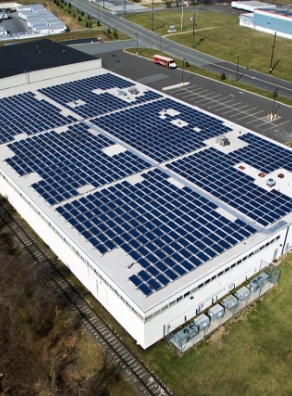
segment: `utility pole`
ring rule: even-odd
[[[181,83],[183,86],[184,82],[184,68],[186,59],[183,59],[183,62],[182,75]]]
[[[239,57],[238,55],[237,64],[237,74],[236,81],[240,80],[239,79]]]
[[[124,5],[124,16],[126,19],[126,0],[125,0]]]
[[[193,25],[193,29],[192,42],[192,46],[194,49],[195,45],[195,12],[194,10],[192,19]]]
[[[151,30],[153,31],[154,16],[154,0],[152,0],[152,9],[151,24]]]
[[[273,60],[274,52],[276,41],[276,33],[275,31],[274,38],[274,39],[272,47],[271,59],[270,61],[269,76],[272,73],[273,69]]]

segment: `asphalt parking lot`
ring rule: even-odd
[[[114,72],[142,83],[159,91],[162,91],[178,99],[201,108],[214,114],[251,130],[259,133],[281,143],[292,142],[292,131],[291,126],[292,114],[291,107],[281,104],[271,99],[267,99],[227,85],[223,83],[214,81],[200,76],[189,73],[186,68],[183,72],[181,69],[171,70],[154,64],[150,61],[140,57],[128,54],[120,50],[111,51],[108,49],[101,53],[101,47],[99,47],[98,54],[94,54],[103,59],[103,67]],[[268,118],[268,114],[272,112],[277,114],[277,119],[271,122]],[[176,88],[164,90],[176,84],[180,84]],[[182,80],[189,85],[181,85]],[[98,44],[96,45],[102,46],[105,44]],[[91,53],[95,52],[91,48]]]
[[[12,14],[8,14],[10,19],[2,21],[1,23],[5,28],[8,31],[12,34],[15,33],[24,32],[29,33],[31,32],[27,25],[28,24],[21,19],[20,19],[17,13],[10,13]]]

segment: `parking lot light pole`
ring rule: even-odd
[[[186,59],[183,59],[182,75],[181,85],[182,84],[183,86],[184,82],[184,67]]]
[[[135,33],[136,37],[136,45],[137,43],[136,48],[136,53],[137,55],[139,51],[138,38],[138,33]]]
[[[271,115],[272,120],[273,119],[275,114],[274,113],[275,106],[276,100],[277,95],[278,97],[278,93],[277,93],[279,89],[280,88],[276,88],[273,94],[273,99],[274,97],[273,103]]]

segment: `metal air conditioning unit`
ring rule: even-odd
[[[235,308],[238,304],[238,301],[236,297],[232,295],[227,296],[222,302],[222,304],[227,310],[231,310]]]
[[[243,301],[248,299],[251,293],[251,290],[244,286],[244,287],[241,288],[237,290],[235,294],[234,294],[237,298],[238,300]]]
[[[265,282],[269,280],[269,275],[264,272],[263,273],[259,275],[250,282],[249,287],[252,293],[253,292],[254,292],[261,288],[264,284]]]
[[[230,145],[230,140],[224,136],[220,136],[217,138],[217,142],[220,146],[224,147]]]
[[[205,329],[209,326],[210,322],[210,320],[208,316],[204,314],[201,314],[201,315],[194,319],[194,324],[198,327],[199,331],[201,331]]]
[[[219,304],[216,304],[208,310],[208,315],[211,319],[213,321],[221,319],[224,316],[225,312],[224,308]]]

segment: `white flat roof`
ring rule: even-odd
[[[292,150],[243,128],[213,115],[102,69],[60,77],[0,92],[0,111],[7,117],[5,105],[13,112],[20,106],[22,114],[21,130],[16,133],[17,115],[4,129],[11,132],[0,147],[0,168],[23,192],[72,242],[86,256],[143,311],[147,311],[258,245],[292,221],[292,193],[290,187],[292,180]],[[57,210],[73,211],[75,204],[86,205],[76,215],[81,226],[85,224],[89,232],[79,231],[69,218]],[[96,230],[104,230],[104,234],[93,231],[91,242],[88,238],[93,223],[93,217],[86,217],[103,206],[110,216],[96,215]],[[138,95],[120,96],[120,84],[137,87]],[[223,134],[229,139],[230,145],[220,146],[216,138]],[[175,267],[168,264],[166,259],[158,259],[168,250]],[[151,272],[154,268],[167,280],[166,284]],[[218,238],[218,246],[225,248],[215,251],[214,235]],[[140,280],[144,287],[135,287],[134,278]],[[277,181],[273,187],[266,186],[269,179]],[[195,241],[183,246],[183,241],[192,240],[195,235]],[[197,254],[191,248],[202,245]],[[96,82],[100,76],[101,88],[97,89]],[[59,202],[53,201],[56,194],[61,197]],[[74,169],[74,164],[79,164],[82,158],[85,162]],[[153,287],[147,298],[143,293]],[[115,222],[112,214],[119,212],[117,216]],[[208,230],[213,232],[204,240]],[[36,113],[41,105],[39,114],[31,112],[32,107]],[[115,78],[116,88],[110,83]],[[231,191],[237,191],[234,200]],[[13,100],[13,107],[9,104],[7,100]],[[169,234],[169,243],[164,241]],[[107,248],[110,241],[113,248]],[[167,271],[160,268],[161,263]],[[171,279],[174,273],[177,279]]]

